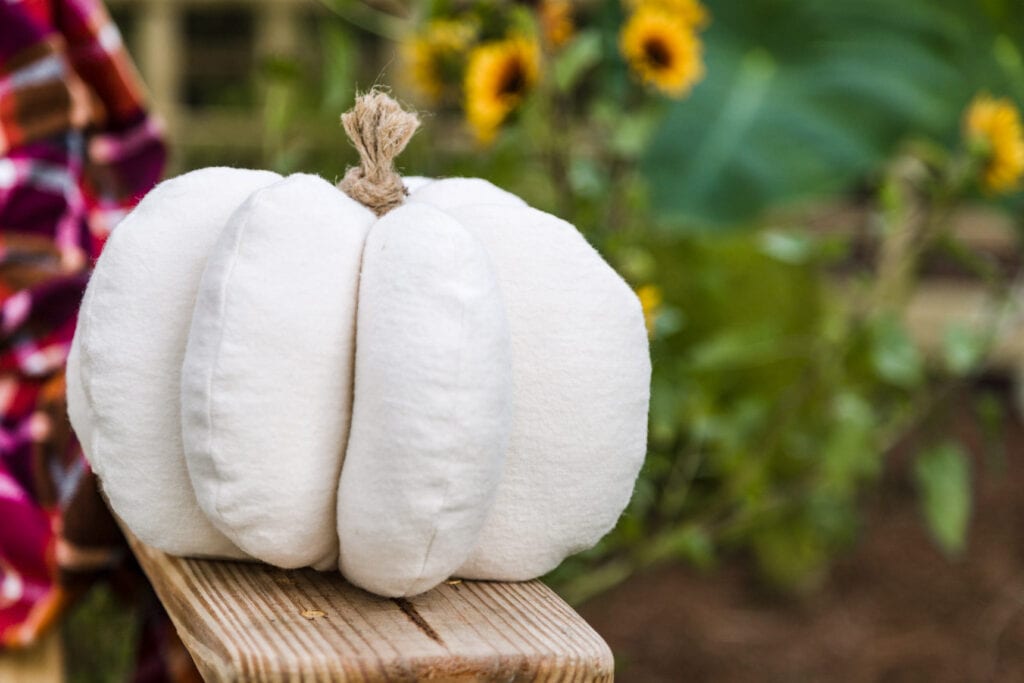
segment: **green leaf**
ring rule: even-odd
[[[583,157],[575,157],[570,161],[569,180],[574,191],[582,197],[599,197],[607,192],[608,183],[600,168],[590,159]]]
[[[971,505],[971,490],[969,465],[966,455],[958,444],[949,442],[919,454],[914,467],[914,476],[919,491],[922,514],[932,536],[943,551],[952,556],[960,554],[964,548]]]
[[[872,362],[877,375],[884,380],[898,386],[909,388],[919,383],[923,377],[923,361],[921,355],[903,326],[895,317],[889,316],[878,321],[873,330]]]
[[[729,330],[713,337],[707,341],[694,347],[689,359],[692,368],[697,371],[708,372],[719,372],[772,362],[787,352],[784,340],[766,335],[760,330]]]
[[[827,550],[821,537],[805,518],[783,518],[753,535],[752,544],[758,564],[768,577],[782,586],[794,590],[812,587],[820,578],[822,569],[827,559]]]
[[[664,338],[672,335],[683,329],[686,325],[686,316],[683,311],[678,308],[671,306],[663,306],[658,312],[654,323],[655,335],[658,338]]]
[[[645,550],[644,558],[646,562],[655,562],[672,558],[682,559],[701,569],[711,568],[715,560],[715,550],[713,541],[709,536],[706,530],[697,525],[687,524],[668,531],[655,538]]]
[[[976,368],[986,353],[986,343],[981,335],[962,323],[955,322],[946,327],[943,337],[943,349],[945,364],[950,371],[957,375],[966,375]]]
[[[660,117],[652,110],[641,110],[633,113],[616,121],[609,140],[609,145],[612,150],[625,157],[632,159],[641,155],[647,146],[660,121]]]
[[[808,235],[791,232],[784,232],[772,230],[761,233],[760,246],[764,253],[784,263],[793,264],[805,263],[814,253],[814,243]]]
[[[834,418],[828,436],[821,445],[821,467],[822,487],[834,496],[838,495],[851,496],[862,479],[876,474],[882,457],[877,442],[878,426],[874,412],[866,399],[852,392],[846,391],[835,397],[832,411]]]
[[[596,65],[601,57],[601,37],[599,32],[595,30],[582,31],[565,47],[556,60],[553,67],[555,83],[558,89],[564,92],[570,90],[586,73],[590,69]]]

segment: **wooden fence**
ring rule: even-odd
[[[252,86],[254,70],[262,59],[272,55],[293,58],[310,57],[315,48],[315,22],[327,16],[328,11],[316,0],[108,0],[107,4],[119,25],[150,91],[154,109],[165,121],[174,152],[171,171],[180,171],[197,150],[220,150],[234,158],[259,158],[264,127],[258,94],[234,106],[196,102],[195,92],[203,85],[241,90]]]

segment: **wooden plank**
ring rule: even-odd
[[[779,216],[767,218],[770,225],[786,228],[795,225],[806,226],[815,234],[865,239],[870,242],[878,242],[880,229],[878,211],[872,207],[838,200],[826,203],[812,205],[795,210],[781,211]],[[968,203],[957,208],[950,219],[950,229],[960,241],[970,248],[992,254],[1019,255],[1020,243],[1012,214],[1000,208],[989,205]]]
[[[981,331],[992,306],[992,300],[987,289],[979,283],[967,283],[936,281],[926,281],[919,286],[907,308],[905,319],[909,330],[915,341],[930,355],[937,356],[942,352],[943,339],[950,325],[956,323]],[[987,363],[988,369],[1018,372],[1024,367],[1024,319],[1018,314],[1006,316],[997,332],[996,341]]]
[[[25,650],[0,650],[0,683],[59,683],[64,680],[62,647],[59,633],[51,632],[32,648]]]
[[[911,337],[931,362],[940,362],[944,351],[944,338],[951,325],[961,325],[981,333],[990,322],[993,300],[990,291],[979,282],[932,279],[926,279],[917,286],[903,314],[903,320]],[[985,369],[1024,377],[1024,310],[1005,314],[996,332],[995,341],[985,362]],[[840,299],[850,296],[851,285],[848,279],[836,278],[832,283],[830,295]]]
[[[302,570],[281,570],[263,564],[176,558],[165,555],[130,537],[130,544],[206,681],[364,681],[389,680],[612,681],[614,658],[601,637],[555,593],[538,581],[522,583],[451,582],[410,600],[377,598],[346,583],[339,574]]]

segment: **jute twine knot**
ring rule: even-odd
[[[403,110],[399,104],[386,93],[377,88],[357,97],[353,108],[341,116],[341,122],[347,134],[360,156],[361,165],[348,168],[338,187],[349,196],[358,201],[380,216],[402,204],[407,194],[405,187],[394,165],[394,159],[402,152],[420,124],[419,117],[414,113]]]

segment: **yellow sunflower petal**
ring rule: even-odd
[[[649,336],[653,336],[655,323],[663,301],[663,296],[661,288],[656,285],[648,284],[640,287],[635,291],[640,300]]]
[[[631,10],[635,11],[645,7],[659,9],[677,18],[690,27],[697,29],[705,27],[710,22],[710,16],[706,8],[697,0],[625,0],[624,4]]]
[[[441,99],[450,88],[454,76],[457,82],[457,65],[462,62],[462,56],[474,39],[476,31],[472,25],[466,22],[457,20],[435,20],[426,25],[422,31],[407,41],[403,46],[403,56],[408,68],[408,73],[414,87],[429,98],[435,100]]]
[[[993,98],[987,95],[978,95],[970,104],[965,114],[964,121],[965,136],[971,143],[984,149],[986,158],[981,173],[981,185],[991,193],[1003,193],[1017,189],[1024,174],[1024,133],[1019,110],[1010,100]]]
[[[572,2],[568,0],[541,0],[538,8],[538,12],[541,28],[547,42],[551,47],[559,48],[570,40],[574,32],[573,11]]]

